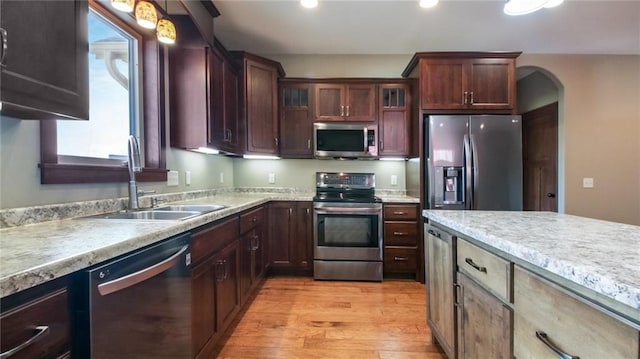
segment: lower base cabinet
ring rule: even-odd
[[[457,308],[458,332],[457,359],[486,358],[512,358],[512,320],[513,316],[511,308],[477,284],[462,272],[457,273],[457,283],[459,290]]]
[[[530,359],[581,358],[636,359],[640,358],[639,350],[640,346],[639,342],[640,334],[638,330],[593,307],[553,284],[517,266],[514,271],[514,307],[515,311],[514,326],[514,356],[519,359]]]
[[[70,320],[68,308],[68,295],[66,289],[60,289],[48,294],[43,295],[22,305],[3,313],[0,317],[0,357],[4,358],[21,359],[33,358],[50,359],[70,358],[71,343],[70,330]]]
[[[270,203],[269,224],[269,260],[272,272],[276,273],[299,274],[310,274],[313,269],[313,231],[312,202],[283,201]]]

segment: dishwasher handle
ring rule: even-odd
[[[98,285],[98,292],[103,296],[111,294],[130,287],[146,280],[165,271],[179,263],[182,255],[189,249],[189,245],[184,245],[179,251],[167,258],[146,268],[111,281],[103,283]]]

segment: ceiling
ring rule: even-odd
[[[362,0],[356,1],[322,0],[316,9],[304,9],[297,0],[268,0],[256,1],[234,0],[214,0],[215,5],[222,15],[214,20],[215,35],[226,47],[265,55],[274,54],[411,54],[422,51],[521,51],[528,53],[611,54],[640,54],[640,0],[615,1],[567,0],[557,8],[544,9],[532,14],[512,17],[504,14],[502,10],[505,0],[475,0],[471,1],[443,0],[433,9],[421,9],[416,0]]]

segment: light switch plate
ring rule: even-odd
[[[593,188],[594,186],[594,179],[592,178],[583,178],[583,188]]]
[[[221,172],[220,171],[219,178],[220,183],[224,183],[224,174],[225,173]]]
[[[275,184],[276,180],[275,179],[275,173],[269,173],[268,176],[268,183],[273,184]]]
[[[185,171],[185,185],[189,186],[190,184],[191,186],[191,171]]]
[[[397,186],[397,181],[398,183],[397,175],[391,175],[391,177],[390,181],[392,186]]]
[[[169,171],[167,175],[167,186],[178,186],[179,184],[179,172],[177,171],[172,171],[174,170],[170,171]]]

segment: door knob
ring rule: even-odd
[[[555,198],[556,196],[556,194],[554,193],[548,193],[545,195],[549,198]]]

